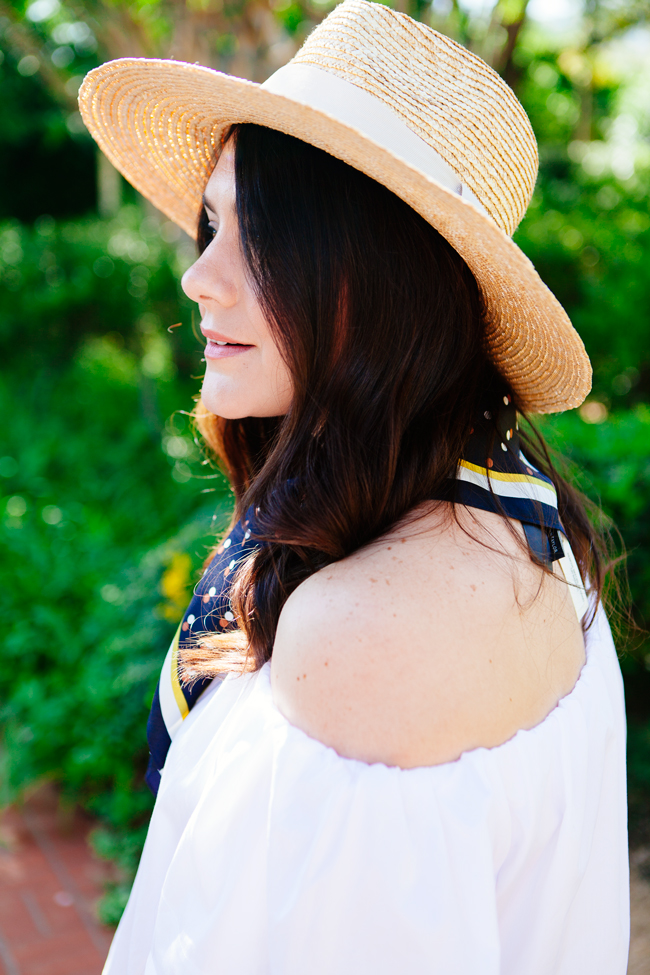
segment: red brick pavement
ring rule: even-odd
[[[0,817],[0,974],[5,975],[100,975],[113,932],[96,921],[95,907],[110,869],[94,858],[87,843],[87,836],[92,824],[78,813],[61,820],[54,792],[42,790],[20,807],[5,811]]]

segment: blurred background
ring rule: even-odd
[[[201,344],[178,280],[195,253],[191,241],[139,197],[96,150],[77,112],[76,95],[85,72],[102,61],[123,56],[174,57],[261,81],[290,58],[310,30],[335,5],[328,0],[0,0],[0,535],[1,541],[0,806],[18,803],[44,782],[53,784],[60,810],[81,807],[93,815],[93,848],[115,866],[99,907],[101,919],[114,924],[123,908],[153,803],[143,783],[146,716],[161,663],[200,566],[232,503],[222,478],[203,462],[187,417],[201,382]],[[395,0],[395,6],[465,44],[486,59],[512,86],[531,118],[540,145],[540,174],[531,206],[515,238],[567,309],[586,344],[595,372],[593,393],[579,411],[542,420],[541,427],[583,489],[610,515],[626,542],[634,619],[642,629],[650,623],[650,39],[647,0]],[[641,629],[622,654],[629,714],[631,838],[635,850],[650,844],[650,645]]]

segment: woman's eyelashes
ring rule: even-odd
[[[219,224],[216,218],[211,218],[207,211],[204,211],[205,222],[206,228],[206,232],[212,240],[217,235],[218,231]]]

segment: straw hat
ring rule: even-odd
[[[83,121],[107,157],[135,188],[190,235],[195,236],[202,193],[219,151],[223,131],[234,122],[255,123],[288,133],[324,150],[385,185],[444,235],[469,265],[485,294],[489,314],[488,345],[493,360],[514,391],[522,407],[531,412],[556,412],[579,405],[591,388],[591,367],[582,342],[563,309],[510,236],[525,213],[537,174],[537,145],[528,118],[510,88],[486,63],[457,43],[401,13],[367,0],[345,0],[312,32],[294,58],[260,86],[199,65],[173,61],[126,58],[107,63],[90,72],[80,89],[79,100]]]

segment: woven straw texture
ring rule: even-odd
[[[315,29],[294,59],[345,79],[375,96],[443,157],[482,202],[493,219],[401,159],[340,120],[291,99],[205,67],[170,61],[125,59],[107,63],[89,73],[79,93],[80,107],[85,124],[110,161],[148,200],[194,237],[202,193],[218,153],[223,131],[235,122],[253,122],[286,132],[327,151],[385,185],[438,229],[462,255],[478,280],[487,303],[489,321],[487,341],[493,361],[511,385],[522,408],[533,413],[557,412],[579,405],[591,388],[591,368],[584,347],[560,304],[542,282],[529,261],[509,237],[523,215],[533,189],[537,166],[536,144],[527,117],[511,90],[484,62],[449,39],[403,15],[366,0],[345,0]]]
[[[507,233],[512,234],[523,217],[534,188],[538,165],[537,143],[528,118],[509,86],[484,61],[448,38],[403,14],[381,5],[353,2],[337,7],[327,19],[327,31],[314,31],[292,61],[324,69],[369,92],[396,113],[420,138],[436,150],[483,203],[494,219]]]

